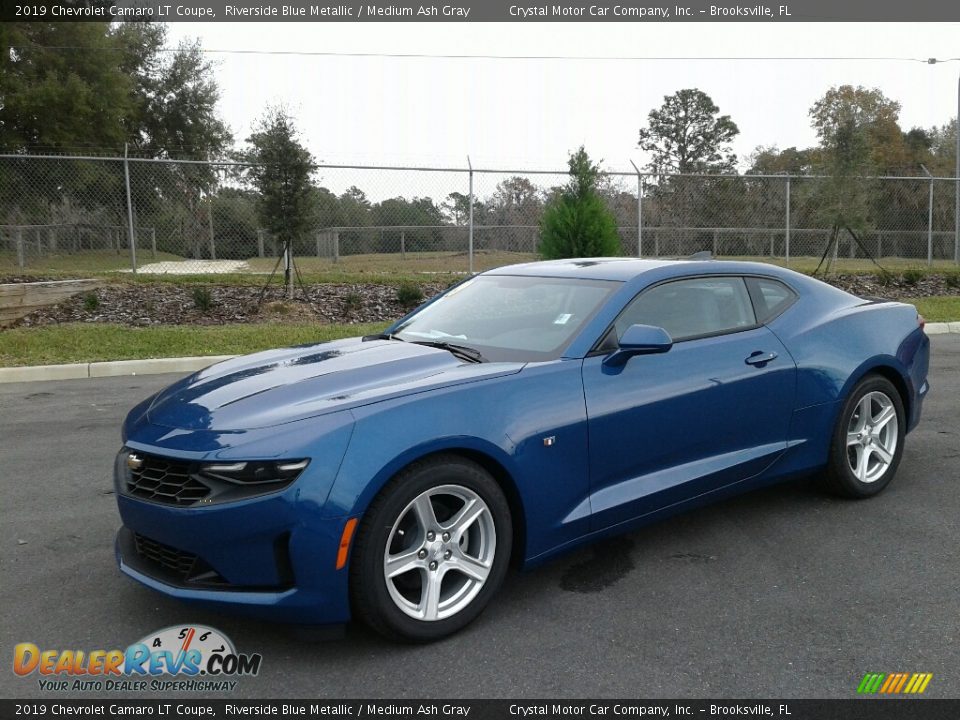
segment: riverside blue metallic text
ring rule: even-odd
[[[929,342],[916,309],[909,304],[860,298],[784,268],[755,263],[594,258],[513,265],[473,276],[431,300],[377,335],[262,352],[220,363],[181,380],[134,407],[125,421],[114,473],[122,525],[115,543],[121,572],[160,592],[209,607],[290,623],[337,626],[357,617],[390,638],[425,642],[449,635],[479,616],[512,565],[528,569],[583,544],[746,490],[811,474],[830,492],[861,500],[879,492],[894,478],[907,434],[917,425],[928,386]]]

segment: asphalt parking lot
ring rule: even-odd
[[[275,626],[199,611],[158,595],[120,575],[113,562],[113,540],[119,521],[112,492],[111,468],[123,415],[139,400],[175,379],[173,375],[0,385],[0,649],[0,695],[7,698],[43,696],[35,676],[20,679],[10,670],[13,645],[29,641],[44,648],[121,649],[152,631],[180,623],[204,623],[226,632],[241,652],[263,653],[260,676],[243,680],[231,697],[434,697],[438,698],[531,697],[852,697],[865,672],[931,672],[927,697],[960,697],[960,335],[933,336],[932,388],[920,427],[909,437],[898,477],[883,495],[868,501],[846,501],[824,496],[807,482],[791,483],[714,505],[579,552],[530,573],[514,574],[482,618],[455,638],[427,647],[394,646],[360,627],[350,627],[345,639],[310,644]]]

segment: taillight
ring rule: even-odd
[[[919,313],[917,315],[918,326],[919,324],[920,329],[924,329],[925,327],[926,321],[924,317]]]

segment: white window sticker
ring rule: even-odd
[[[563,313],[558,315],[553,324],[561,325],[565,325],[571,318],[572,314],[567,313]]]

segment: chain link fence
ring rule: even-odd
[[[85,157],[0,155],[0,270],[3,274],[57,272],[85,273],[122,272],[195,274],[271,272],[284,248],[264,227],[256,192],[247,179],[250,166],[240,163]],[[955,179],[889,177],[848,179],[840,190],[833,178],[779,175],[698,176],[607,173],[602,176],[601,191],[618,224],[623,256],[679,257],[710,250],[715,256],[774,260],[790,263],[819,259],[828,248],[838,196],[848,205],[847,214],[856,218],[855,235],[842,230],[830,252],[840,258],[898,260],[916,263],[957,263],[960,250],[955,223]],[[540,220],[546,206],[569,180],[563,171],[506,171],[476,168],[410,168],[322,165],[317,168],[309,213],[311,230],[293,239],[291,251],[301,272],[352,272],[376,274],[469,272],[537,258]]]

